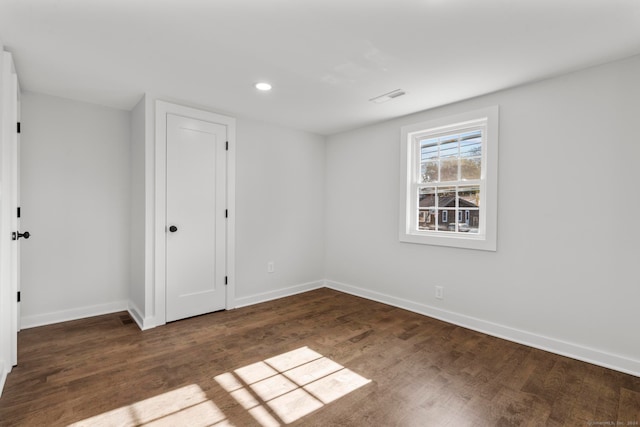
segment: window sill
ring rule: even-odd
[[[451,247],[466,249],[492,251],[496,252],[496,243],[495,239],[489,239],[483,235],[469,235],[461,236],[454,233],[438,232],[438,234],[432,233],[401,233],[399,237],[399,241],[406,243]]]

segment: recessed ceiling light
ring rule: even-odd
[[[271,84],[264,82],[260,82],[255,84],[255,88],[261,91],[268,91],[272,89],[272,88]]]

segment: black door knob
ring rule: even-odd
[[[13,232],[12,235],[12,240],[17,240],[20,238],[29,239],[30,235],[30,234],[28,231],[23,233],[18,232]]]
[[[169,231],[171,232],[175,232],[179,229],[175,226],[173,225],[169,227]]]

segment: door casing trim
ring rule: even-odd
[[[171,103],[156,99],[155,108],[155,178],[154,271],[154,314],[155,326],[166,324],[166,175],[166,161],[167,113],[223,125],[227,128],[228,149],[227,154],[226,204],[228,212],[226,235],[226,274],[227,278],[226,295],[226,309],[235,308],[235,167],[236,145],[236,118],[230,117],[212,112]]]

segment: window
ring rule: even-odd
[[[400,240],[406,242],[489,250],[496,251],[498,116],[498,106],[468,113],[403,127],[401,134],[401,169]]]

